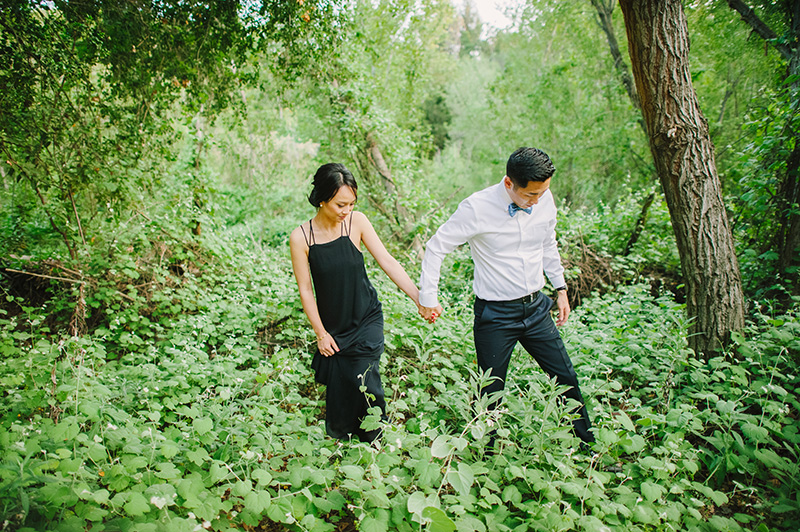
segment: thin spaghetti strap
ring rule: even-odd
[[[311,242],[309,244],[309,248],[312,244],[316,244],[316,241],[315,236],[313,230],[312,221],[310,218],[309,223],[309,228],[310,238]]]
[[[350,218],[350,219],[348,228],[347,233],[348,238],[351,234],[352,228],[353,212],[352,210],[349,216]]]
[[[310,247],[310,244],[309,239],[302,225],[302,223],[300,227],[304,237],[304,239],[306,242],[308,247]]]

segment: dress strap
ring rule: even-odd
[[[347,236],[349,237],[351,233],[352,227],[353,211],[349,216],[349,225],[347,226],[347,230],[345,233],[345,223],[342,223],[342,231],[343,235],[341,236]]]
[[[310,238],[311,239],[307,238],[306,239],[307,244],[310,248],[312,244],[316,244],[315,237],[313,231],[312,221],[310,219],[309,222],[309,230]],[[303,231],[304,237],[306,236],[304,229]],[[302,226],[301,224],[301,228],[302,230]]]

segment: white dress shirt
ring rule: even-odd
[[[512,202],[502,182],[477,192],[462,201],[453,215],[444,223],[427,243],[421,272],[420,305],[427,307],[438,306],[438,287],[441,266],[445,256],[460,245],[469,242],[475,268],[473,287],[477,297],[489,301],[504,301],[516,299],[542,289],[545,284],[545,273],[554,287],[565,286],[564,272],[557,246],[555,231],[557,209],[549,188],[540,198],[537,204],[533,205],[531,215],[519,210],[513,217],[509,215],[508,206]]]

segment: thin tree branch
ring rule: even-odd
[[[734,10],[739,13],[743,21],[747,23],[761,38],[768,42],[788,61],[792,61],[794,54],[792,47],[778,41],[778,36],[767,24],[762,21],[751,7],[741,0],[727,0],[728,5]]]

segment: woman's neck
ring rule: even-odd
[[[313,220],[315,225],[322,231],[332,233],[339,230],[342,221],[338,219],[332,219],[328,217],[324,216],[318,212]]]

